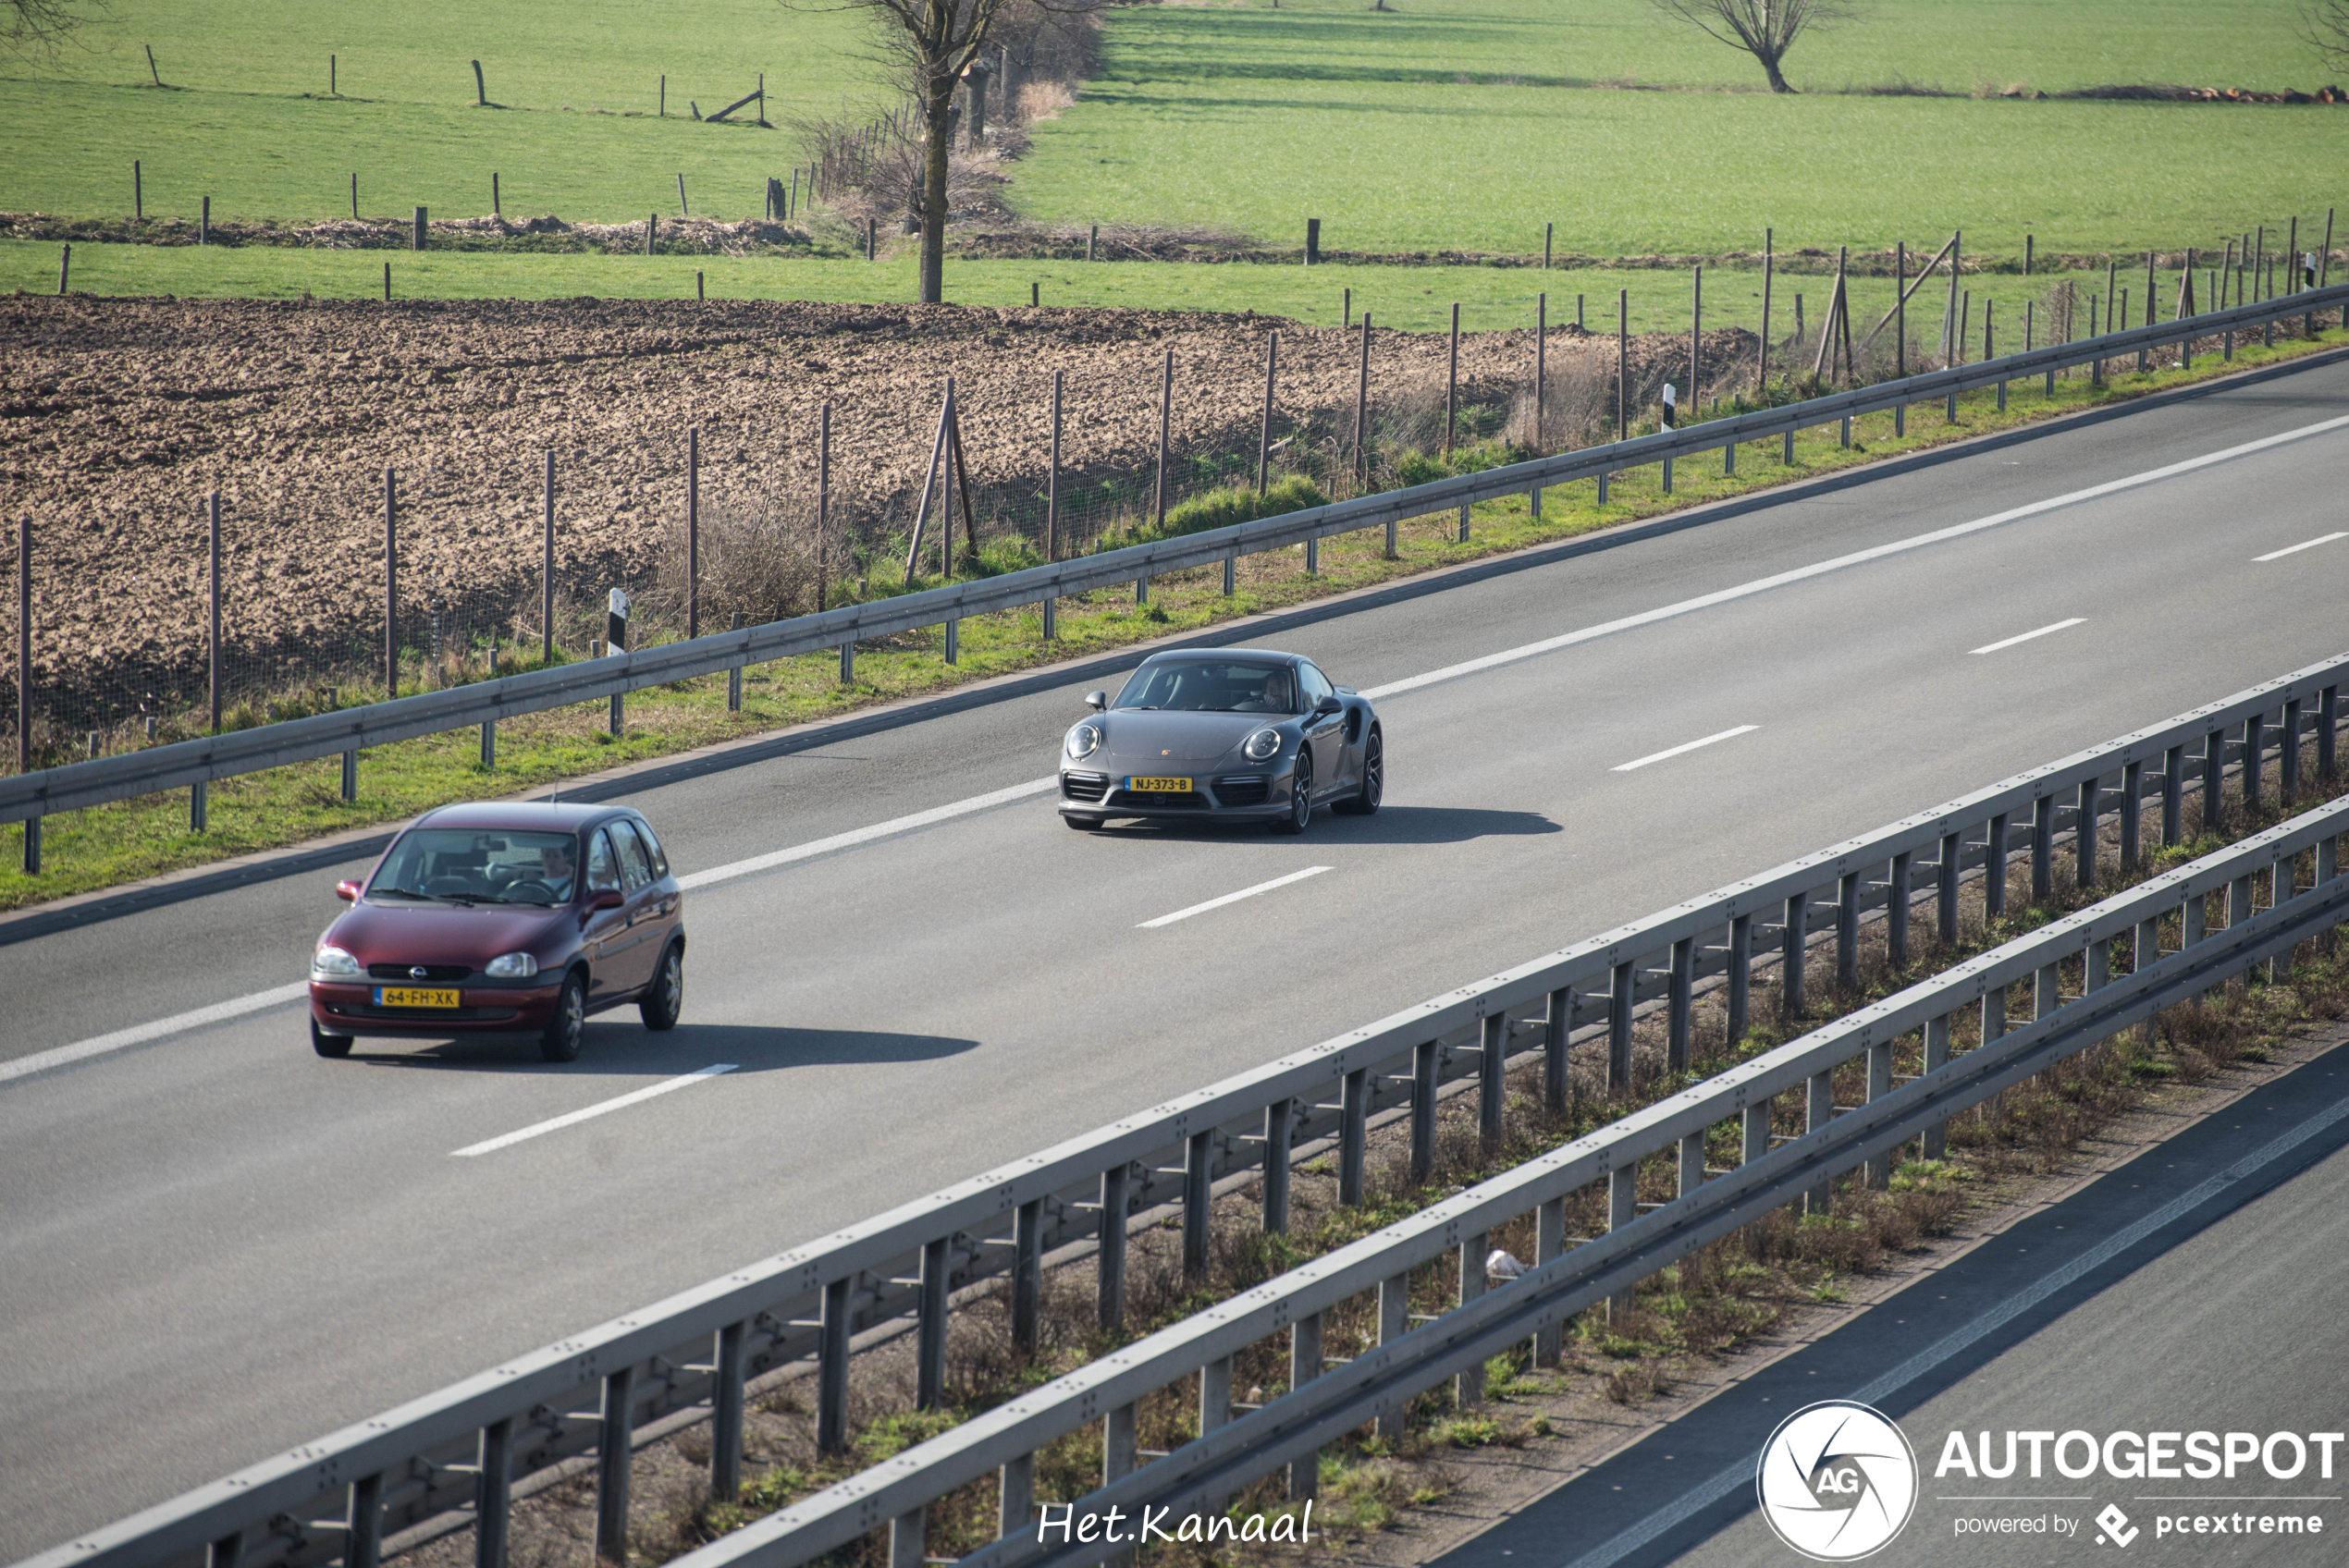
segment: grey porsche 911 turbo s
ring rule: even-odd
[[[1154,655],[1137,668],[1113,704],[1102,691],[1087,696],[1095,716],[1075,724],[1064,741],[1059,810],[1071,828],[1098,829],[1109,818],[1261,821],[1275,833],[1301,834],[1318,805],[1363,815],[1378,811],[1385,780],[1382,725],[1371,703],[1348,688],[1336,687],[1309,659],[1290,654],[1243,649],[1172,651]]]

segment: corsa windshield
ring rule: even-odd
[[[401,836],[372,880],[366,892],[370,898],[429,899],[465,903],[495,902],[548,905],[568,902],[573,890],[577,851],[576,839],[571,834],[431,828],[419,828]]]
[[[1117,709],[1295,715],[1297,710],[1296,678],[1288,666],[1243,662],[1186,660],[1147,665],[1133,675],[1113,705]]]

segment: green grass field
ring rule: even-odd
[[[2343,189],[2349,112],[2343,108],[1767,94],[1750,58],[1668,22],[1640,0],[1586,0],[1565,16],[1546,0],[1404,0],[1394,14],[1373,14],[1353,0],[1284,0],[1278,10],[1248,6],[1160,6],[1120,14],[1111,25],[1105,70],[1076,106],[1039,127],[1013,193],[1024,215],[1050,223],[1143,222],[1207,227],[1301,244],[1307,216],[1322,218],[1324,245],[1346,250],[1539,251],[1544,223],[1556,223],[1558,247],[1604,256],[1755,249],[1768,225],[1781,246],[1918,242],[1964,227],[1978,249],[2020,251],[2025,232],[2067,251],[2211,244],[2246,227],[2323,212]],[[1798,46],[1788,66],[1795,80],[1829,88],[1905,78],[1967,90],[1976,79],[2048,88],[2147,81],[2317,87],[2320,64],[2293,38],[2290,9],[2247,0],[2149,7],[2106,0],[1972,1],[1937,6],[1891,6]],[[1578,90],[1571,83],[1628,80],[1749,91],[1652,92]]]

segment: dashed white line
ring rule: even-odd
[[[261,991],[176,1015],[0,1063],[0,1084],[94,1057],[125,1049],[165,1036],[225,1022],[302,999],[309,994],[306,981]]]
[[[2085,623],[2085,618],[2071,618],[2035,630],[1970,650],[1970,655],[1985,655],[1999,651],[2055,632]]]
[[[2335,532],[2252,558],[2255,563],[2267,563],[2306,549],[2349,537],[2349,532]]]
[[[691,890],[792,864],[986,810],[1057,789],[1057,774],[823,839],[679,876],[680,889]]]
[[[1617,766],[1612,771],[1628,772],[1756,730],[1760,726],[1748,724],[1730,729]]]
[[[1147,929],[1162,927],[1292,884],[1334,869],[1329,866],[1311,866],[1292,874],[1244,888],[1139,924],[1137,928]]]
[[[451,1158],[477,1157],[626,1108],[735,1070],[736,1064],[716,1064],[500,1135],[451,1152]]]

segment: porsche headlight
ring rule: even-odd
[[[314,952],[312,971],[313,978],[319,980],[338,980],[361,978],[363,972],[355,958],[346,950],[335,946],[322,945]]]
[[[1077,726],[1070,732],[1065,743],[1066,755],[1073,760],[1084,758],[1099,748],[1103,741],[1103,732],[1097,724],[1086,723]]]
[[[532,953],[517,951],[499,956],[489,962],[483,971],[487,977],[501,979],[521,979],[535,976],[538,970],[538,962]]]
[[[1249,735],[1242,746],[1243,754],[1251,761],[1260,762],[1268,761],[1279,753],[1283,743],[1281,734],[1273,729],[1266,728],[1258,730]]]

